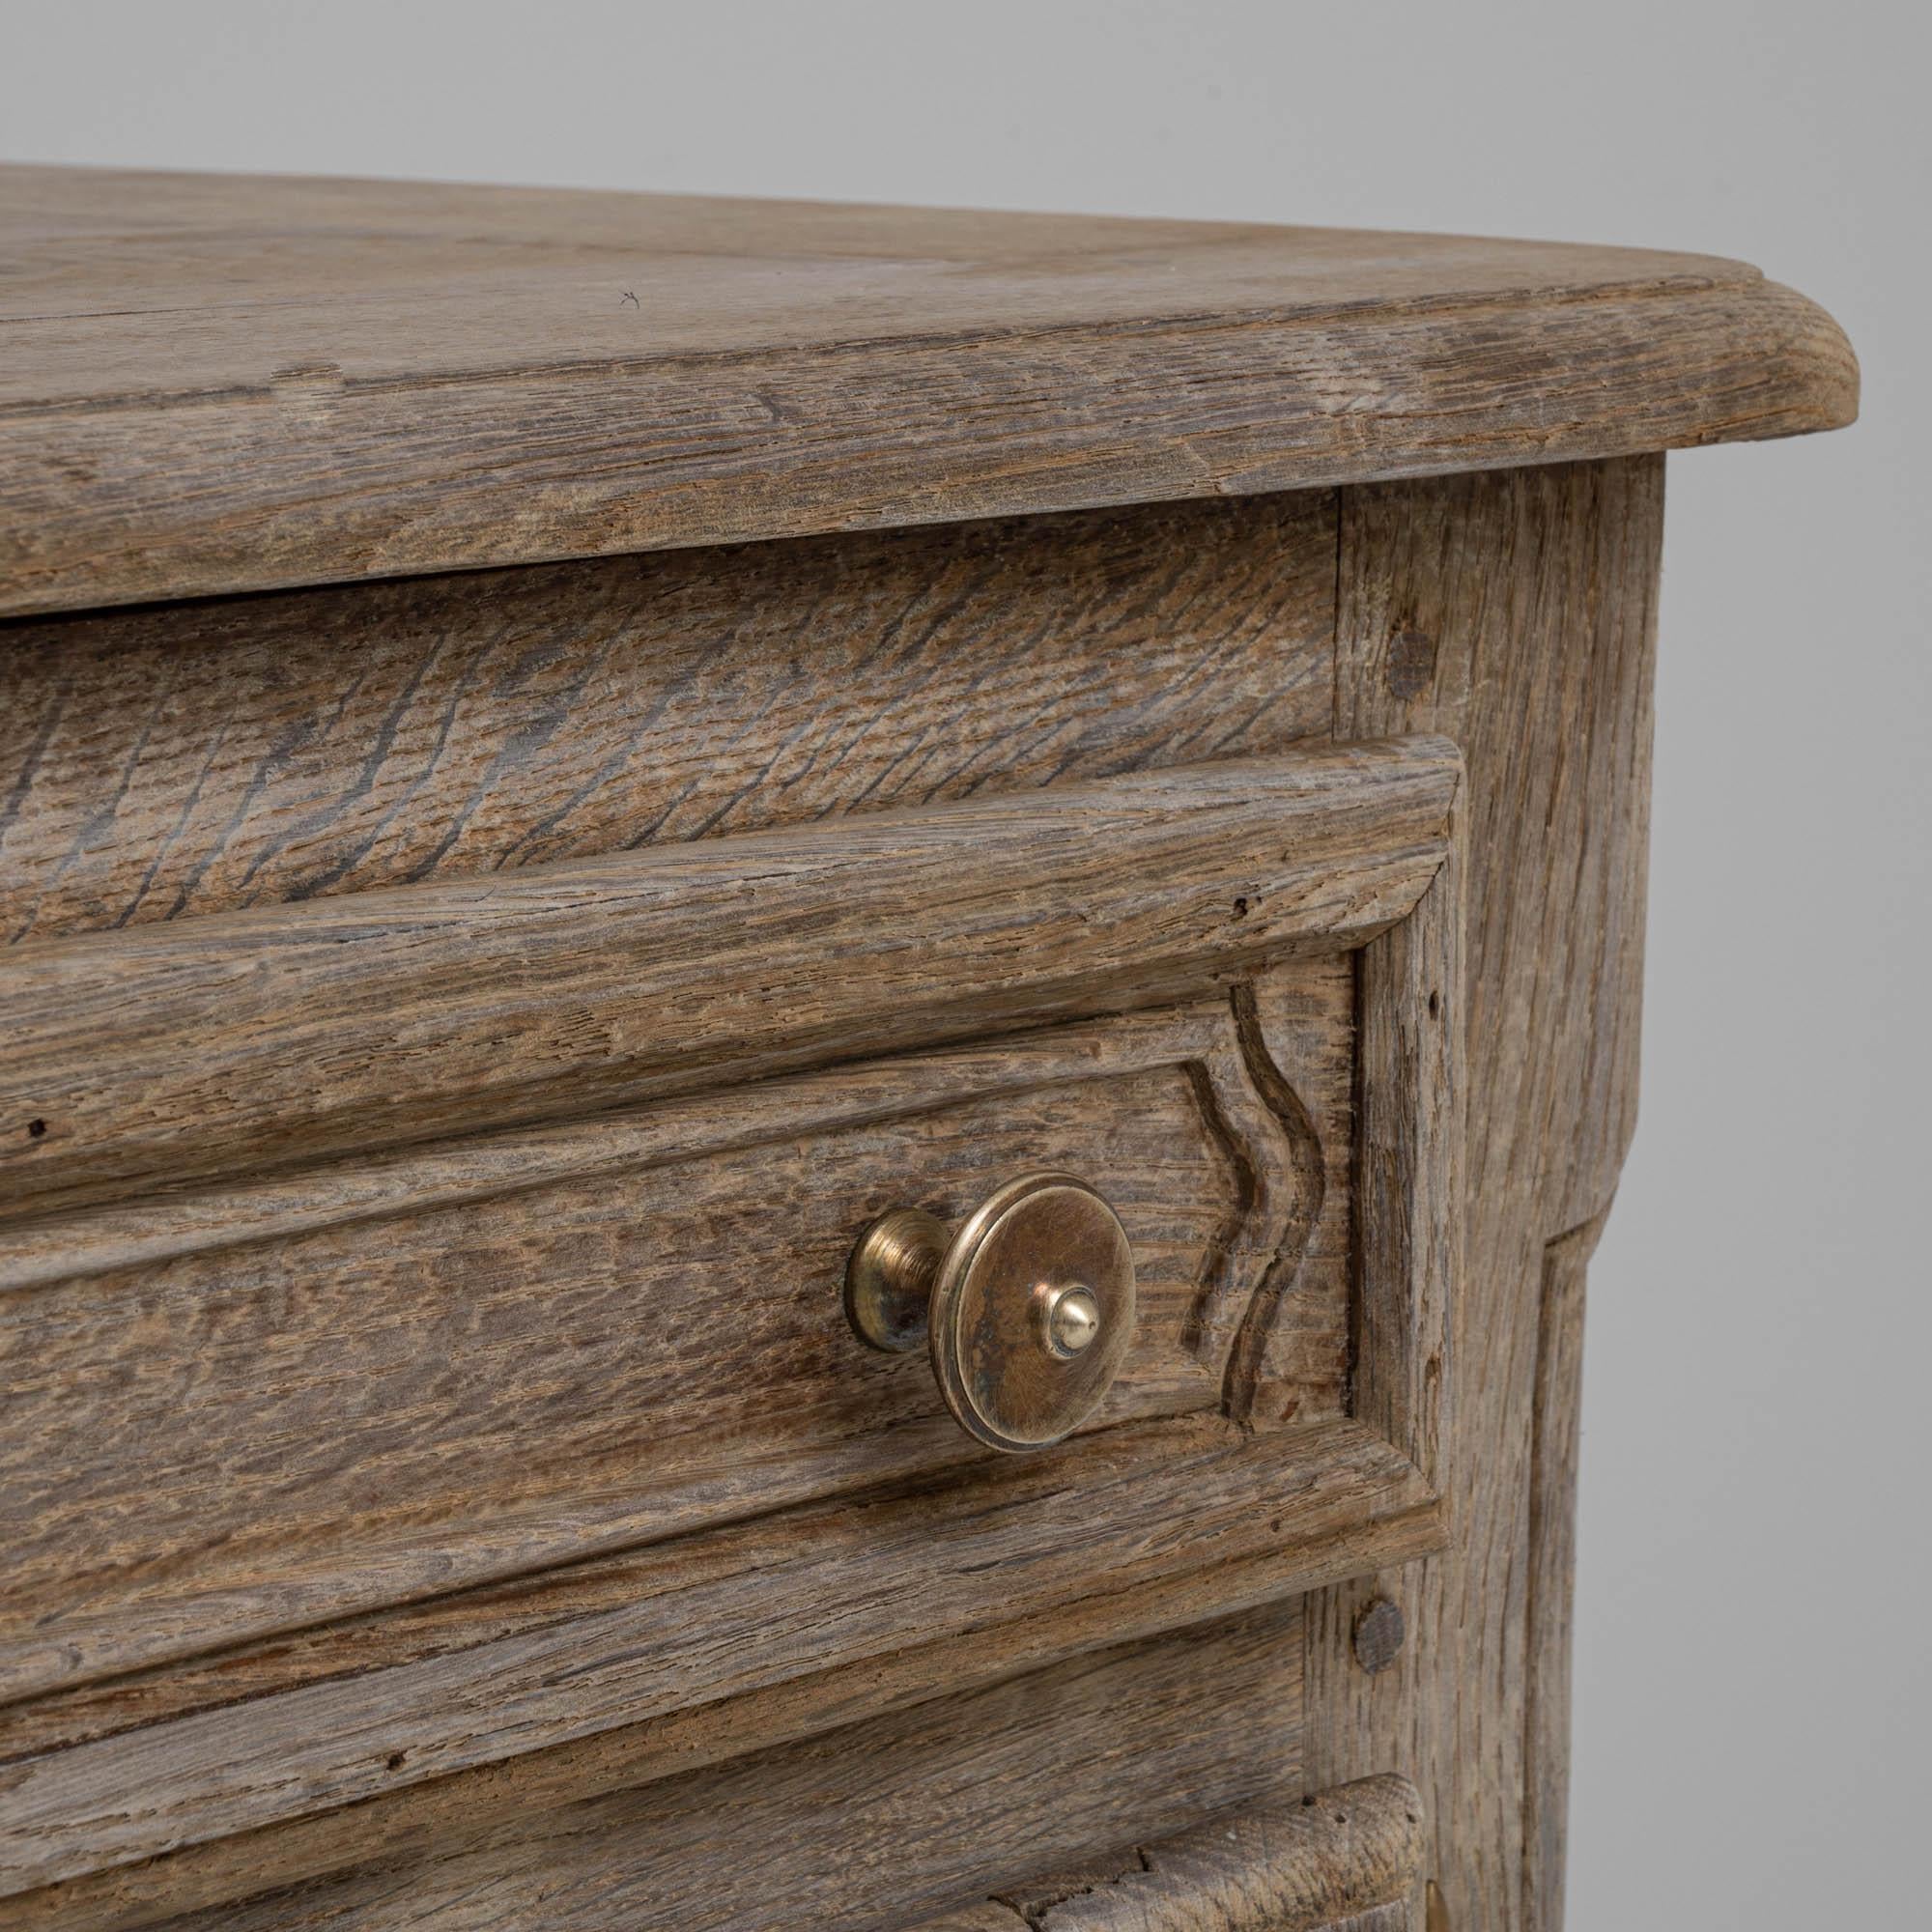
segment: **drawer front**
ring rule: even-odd
[[[1201,766],[594,861],[28,946],[0,965],[4,1112],[43,1122],[0,1164],[0,1321],[10,1363],[0,1458],[14,1561],[0,1595],[0,1886],[85,1889],[143,1861],[200,1861],[215,1896],[239,1833],[284,1833],[283,1851],[248,1850],[252,1881],[315,1869],[314,1821],[364,1804],[364,1843],[428,1830],[423,1809],[495,1769],[611,1743],[632,1783],[1286,1595],[1438,1547],[1431,1452],[1447,1254],[1440,1226],[1457,933],[1444,869],[1459,765],[1439,740],[1408,740]],[[1028,1457],[994,1455],[954,1425],[923,1356],[868,1352],[847,1327],[840,1283],[855,1238],[885,1208],[913,1206],[952,1225],[1006,1179],[1037,1169],[1071,1173],[1110,1201],[1132,1252],[1139,1312],[1118,1379],[1067,1443]],[[1414,1392],[1372,1418],[1350,1413],[1350,1369],[1365,1319]]]
[[[11,1385],[5,1466],[20,1516],[10,1543],[3,1681],[14,1695],[647,1542],[782,1505],[980,1459],[947,1413],[924,1361],[858,1347],[837,1292],[858,1230],[900,1203],[955,1220],[1015,1174],[1065,1170],[1097,1185],[1128,1230],[1139,1283],[1134,1344],[1093,1427],[1217,1409],[1231,1377],[1257,1382],[1273,1415],[1336,1416],[1347,1364],[1347,1183],[1353,1022],[1349,962],[1337,956],[1281,969],[1264,990],[1297,1057],[1272,1107],[1246,1061],[1229,998],[1031,1032],[995,1044],[905,1055],[519,1137],[510,1190],[496,1148],[397,1167],[384,1199],[269,1190],[253,1201],[228,1196],[221,1244],[64,1280],[0,1301],[24,1372]],[[1285,1256],[1301,1264],[1292,1299],[1267,1281]]]

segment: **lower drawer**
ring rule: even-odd
[[[859,1723],[672,1776],[636,1783],[631,1733],[315,1817],[255,1840],[238,1837],[38,1895],[66,1901],[62,1923],[127,1927],[165,1918],[174,1932],[453,1932],[486,1923],[599,1932],[613,1926],[827,1928],[829,1932],[1009,1932],[1044,1922],[1050,1932],[1343,1927],[1400,1932],[1419,1871],[1420,1806],[1404,1779],[1383,1776],[1306,1801],[1299,1797],[1301,1612],[1291,1601],[1152,1639],[1068,1657],[1029,1675],[880,1713]],[[196,1895],[253,1894],[179,1910]]]

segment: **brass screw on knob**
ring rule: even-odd
[[[1101,1311],[1096,1296],[1081,1283],[1056,1288],[1041,1283],[1035,1291],[1040,1339],[1049,1351],[1061,1359],[1069,1359],[1087,1350],[1098,1336],[1101,1323]]]
[[[937,1384],[954,1418],[978,1439],[1011,1453],[1040,1448],[1062,1439],[1099,1406],[1130,1346],[1135,1308],[1135,1280],[1130,1245],[1117,1215],[1096,1191],[1071,1177],[1046,1172],[1008,1181],[954,1231],[924,1210],[897,1208],[864,1232],[848,1263],[844,1287],[845,1311],[856,1334],[870,1346],[896,1353],[926,1344]]]

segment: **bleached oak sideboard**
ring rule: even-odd
[[[1576,1391],[1585,1272],[1634,1119],[1662,451],[1849,422],[1857,367],[1837,327],[1804,299],[1723,259],[1463,239],[440,186],[8,168],[0,201],[0,1924],[38,1928],[744,1928],[1546,1930],[1561,1914]]]

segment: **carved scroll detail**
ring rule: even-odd
[[[1230,993],[1231,1044],[1189,1065],[1205,1122],[1229,1158],[1236,1184],[1236,1201],[1216,1241],[1213,1260],[1188,1327],[1187,1341],[1201,1359],[1221,1371],[1223,1414],[1245,1425],[1254,1419],[1269,1350],[1288,1296],[1299,1279],[1327,1196],[1325,1150],[1308,1106],[1267,1049],[1253,982],[1242,982]]]

